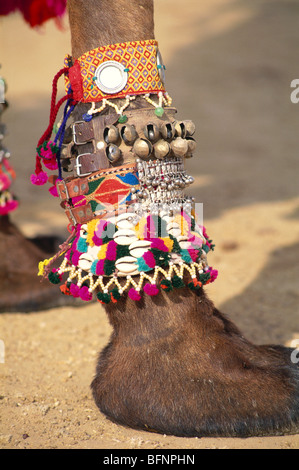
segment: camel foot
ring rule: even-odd
[[[233,323],[218,311],[203,293],[198,297],[182,289],[182,296],[172,292],[164,302],[148,300],[148,304],[138,308],[128,301],[119,311],[114,307],[107,311],[114,330],[110,342],[100,355],[95,378],[91,385],[95,401],[100,410],[114,422],[137,429],[152,430],[164,434],[187,437],[241,437],[292,434],[299,432],[299,366],[293,362],[292,349],[272,345],[256,346],[245,339]]]

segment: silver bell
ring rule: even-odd
[[[188,149],[188,141],[180,137],[175,138],[170,144],[171,148],[173,152],[176,157],[182,157],[187,153]]]
[[[171,149],[169,143],[162,139],[161,138],[154,146],[154,154],[157,159],[162,159],[169,155]]]
[[[109,144],[106,149],[106,153],[108,160],[112,163],[114,163],[120,159],[121,155],[121,151],[118,146],[117,146],[114,144]]]
[[[163,138],[167,140],[172,140],[175,136],[175,129],[174,124],[170,122],[166,122],[165,124],[164,122],[160,128],[160,131],[162,135]]]
[[[111,127],[106,127],[104,130],[104,139],[106,143],[115,143],[118,141],[119,137],[119,131],[117,127],[113,125],[109,126]]]
[[[159,129],[157,125],[153,123],[148,123],[150,124],[147,124],[144,130],[144,134],[146,138],[150,141],[154,143],[155,142],[159,139],[160,135]]]
[[[138,138],[135,142],[133,146],[133,151],[135,155],[136,156],[144,160],[148,159],[151,154],[153,150],[153,146],[152,146],[151,142],[146,139],[140,138]]]
[[[133,142],[137,139],[138,135],[136,129],[134,125],[126,125],[121,128],[120,133],[121,137],[126,144],[133,144]]]

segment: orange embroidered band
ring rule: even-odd
[[[129,42],[95,48],[87,52],[82,55],[70,66],[72,60],[70,56],[66,56],[64,65],[69,66],[69,72],[66,77],[66,92],[69,93],[71,87],[74,100],[86,103],[93,102],[99,102],[105,99],[122,98],[133,95],[165,93],[164,82],[165,72],[165,67],[162,61],[161,55],[158,49],[158,44],[156,40],[139,41]]]

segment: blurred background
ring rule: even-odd
[[[157,0],[155,4],[156,35],[166,67],[166,87],[182,119],[192,119],[196,123],[198,148],[195,156],[187,162],[187,168],[196,180],[190,191],[204,207],[204,222],[217,247],[209,260],[219,271],[219,279],[208,288],[209,296],[255,341],[286,341],[294,332],[299,331],[299,292],[298,288],[299,226],[298,150],[299,146],[299,106],[290,101],[291,81],[299,76],[298,48],[299,40],[299,2],[289,0],[184,0]],[[12,214],[12,218],[27,236],[46,234],[66,235],[67,220],[56,198],[51,197],[46,188],[31,185],[29,178],[34,168],[35,147],[48,122],[52,79],[63,64],[64,55],[71,52],[68,22],[64,17],[62,29],[58,29],[53,19],[38,29],[31,29],[17,13],[0,19],[1,35],[0,57],[1,73],[8,83],[7,98],[10,106],[3,117],[9,133],[4,142],[12,154],[11,161],[18,175],[12,189],[20,200],[20,208]],[[60,93],[64,93],[62,79]]]

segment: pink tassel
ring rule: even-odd
[[[49,191],[51,195],[55,197],[59,197],[58,193],[57,188],[56,186],[53,186],[49,188]]]
[[[154,284],[147,283],[144,287],[144,292],[147,294],[151,296],[155,296],[158,295],[159,291],[158,287]]]
[[[92,294],[89,290],[87,286],[82,286],[79,291],[79,295],[81,299],[85,301],[89,301],[92,300]]]
[[[199,254],[199,250],[193,249],[188,249],[188,252],[192,260],[192,261],[196,262]]]
[[[106,254],[106,259],[111,260],[109,261],[114,261],[116,258],[117,246],[118,246],[116,242],[113,240],[108,243]]]
[[[105,260],[103,259],[101,260],[99,260],[96,265],[96,275],[101,276],[103,276],[105,274],[104,271],[104,262]]]
[[[79,286],[75,284],[71,284],[70,288],[70,292],[72,296],[76,298],[77,297],[79,297],[79,290],[80,290]]]
[[[154,268],[156,266],[156,262],[154,257],[152,253],[149,251],[148,251],[144,253],[143,258],[145,262],[149,268]]]
[[[158,249],[161,251],[166,252],[168,252],[169,251],[163,240],[162,240],[158,238],[152,240],[151,248]]]
[[[45,172],[42,171],[37,174],[32,174],[30,178],[32,184],[37,185],[42,185],[46,184],[48,180],[48,176],[46,172]]]
[[[128,293],[128,295],[131,299],[135,301],[139,301],[141,298],[141,296],[139,292],[133,288],[131,288]]]
[[[6,205],[2,207],[0,205],[0,215],[5,215],[11,212],[17,208],[18,206],[18,202],[15,200],[11,200],[13,201],[9,201]]]
[[[210,281],[210,282],[214,282],[217,279],[218,275],[218,270],[216,270],[211,267],[206,271],[209,272],[211,276]]]

